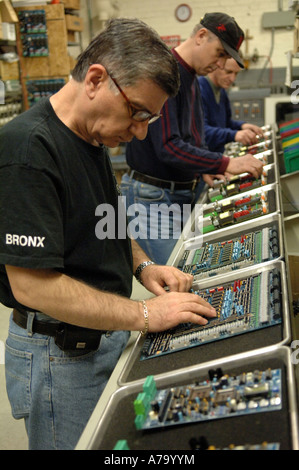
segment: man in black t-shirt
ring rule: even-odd
[[[176,94],[179,82],[177,64],[171,53],[155,32],[138,20],[115,19],[111,21],[103,32],[97,36],[79,58],[71,79],[56,95],[42,101],[0,130],[0,302],[13,309],[6,349],[6,375],[7,389],[14,417],[25,419],[30,449],[70,449],[74,448],[127,341],[130,331],[162,331],[183,322],[206,323],[205,317],[214,316],[216,311],[196,295],[189,293],[193,278],[172,267],[155,265],[127,234],[125,209],[116,185],[105,146],[114,147],[133,138],[145,139],[149,124],[159,117],[160,110],[168,97]],[[145,302],[131,301],[132,272],[154,296]],[[165,286],[170,289],[165,296]]]

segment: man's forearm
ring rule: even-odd
[[[138,330],[143,328],[143,316],[140,303],[131,300],[117,295],[101,291],[63,274],[50,270],[43,270],[29,269],[6,266],[7,273],[12,290],[17,301],[31,309],[42,312],[57,320],[73,324],[78,326],[102,330]]]

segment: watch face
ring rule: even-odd
[[[176,8],[175,13],[175,15],[178,20],[184,22],[182,21],[187,21],[191,16],[191,9],[189,5],[185,4],[181,4]]]

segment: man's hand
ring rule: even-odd
[[[235,137],[235,142],[238,142],[244,145],[244,146],[248,146],[256,144],[258,141],[257,135],[252,131],[249,129],[243,129],[245,130],[240,130],[236,132]]]
[[[235,141],[247,146],[253,145],[257,143],[259,139],[263,137],[263,131],[260,127],[253,124],[248,123],[244,123],[241,130],[236,133],[235,137]]]
[[[189,274],[183,272],[176,268],[172,266],[156,265],[149,265],[142,271],[141,276],[141,280],[144,286],[151,292],[158,296],[166,293],[165,288],[166,286],[170,292],[188,292],[191,288],[193,281],[193,276]]]
[[[208,322],[208,318],[213,318],[217,315],[215,309],[211,307],[211,305],[198,295],[193,293],[170,292],[148,300],[146,302],[149,314],[149,332],[155,332],[164,331],[180,324],[189,322],[200,325],[206,325]]]
[[[255,135],[259,137],[259,138],[263,138],[264,137],[264,133],[262,128],[254,124],[249,123],[245,123],[241,126],[243,130],[250,130],[255,133]]]
[[[220,180],[226,181],[227,178],[226,175],[216,174],[217,175],[203,174],[203,179],[210,187],[214,187],[214,185],[215,179]]]
[[[169,266],[152,264],[147,266],[143,270],[140,276],[143,285],[156,296],[146,301],[149,315],[149,332],[160,332],[176,326],[181,323],[190,322],[195,324],[204,325],[208,323],[207,318],[211,318],[216,316],[216,311],[209,303],[197,295],[189,292],[192,286],[193,280],[193,276],[183,272],[173,266]],[[140,307],[141,320],[143,323],[143,312]]]
[[[251,173],[256,179],[262,174],[263,168],[263,162],[262,162],[250,154],[247,154],[241,157],[231,158],[226,170],[227,173],[234,174]]]
[[[221,179],[228,182],[233,175],[238,175],[244,173],[248,173],[252,174],[256,179],[262,174],[263,168],[263,162],[262,162],[250,154],[247,154],[241,157],[231,158],[224,175],[216,175],[204,174],[203,177],[204,181],[211,187],[213,187],[215,179]]]

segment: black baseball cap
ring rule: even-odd
[[[217,36],[220,40],[224,49],[231,57],[235,59],[238,64],[241,68],[244,68],[243,60],[241,58],[238,51],[244,39],[244,33],[240,27],[239,27],[234,18],[224,13],[217,13],[207,13],[202,19],[200,23],[206,28]]]

